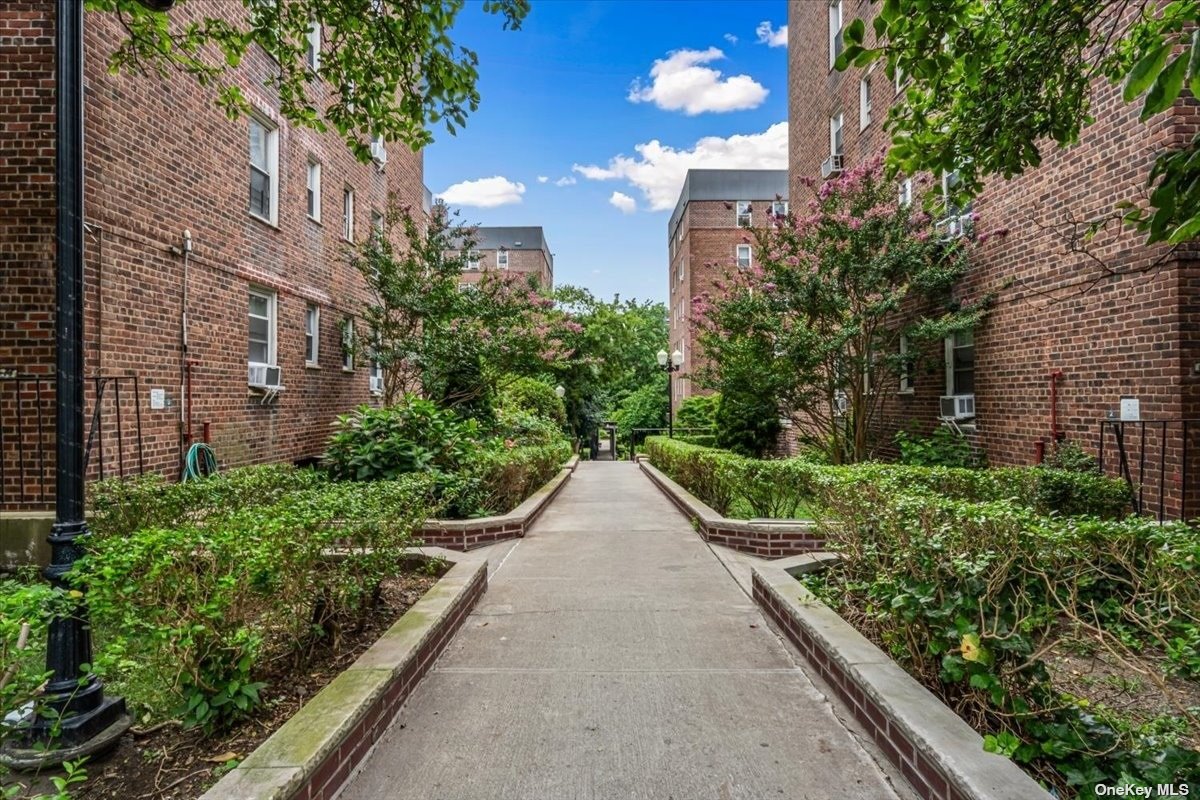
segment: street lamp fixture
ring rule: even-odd
[[[671,374],[680,370],[684,359],[683,355],[677,348],[670,355],[664,350],[660,350],[657,354],[657,360],[660,368],[664,370],[668,376],[667,388],[668,398],[668,426],[669,438],[673,438],[673,399]]]
[[[566,390],[562,385],[558,385],[554,391],[557,397],[561,399],[565,396]]]

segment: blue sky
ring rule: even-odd
[[[532,10],[520,31],[501,31],[500,18],[482,13],[476,0],[470,0],[455,25],[455,40],[479,53],[481,107],[455,137],[440,128],[425,155],[425,179],[431,190],[462,210],[463,220],[484,225],[542,225],[555,256],[555,282],[586,286],[599,295],[665,300],[667,292],[667,222],[688,166],[786,168],[786,48],[779,30],[786,22],[785,0],[702,2],[679,0],[532,0]]]

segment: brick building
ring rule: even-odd
[[[1070,149],[1043,146],[1041,166],[1013,179],[990,181],[968,209],[960,209],[939,225],[944,235],[957,235],[972,211],[980,230],[1009,229],[980,247],[970,272],[955,292],[960,300],[995,293],[997,303],[978,329],[925,354],[907,383],[892,388],[895,402],[879,441],[887,443],[896,427],[915,422],[927,430],[940,423],[942,397],[973,396],[973,403],[954,401],[963,428],[994,464],[1031,464],[1055,437],[1076,441],[1095,454],[1100,448],[1102,421],[1119,410],[1121,398],[1137,398],[1146,427],[1130,425],[1124,438],[1133,481],[1141,477],[1147,510],[1157,510],[1160,476],[1168,515],[1200,513],[1195,490],[1197,438],[1181,422],[1200,416],[1200,340],[1197,333],[1199,269],[1193,251],[1144,245],[1143,237],[1126,227],[1111,224],[1089,245],[1090,255],[1068,251],[1060,239],[1072,220],[1086,220],[1110,214],[1121,200],[1138,201],[1156,153],[1190,141],[1196,129],[1196,105],[1190,99],[1142,124],[1139,120],[1140,105],[1121,102],[1120,89],[1100,80],[1094,85],[1092,112],[1096,120]],[[812,197],[799,180],[849,167],[882,150],[888,142],[881,123],[902,90],[881,68],[832,70],[842,31],[856,16],[874,14],[879,5],[841,0],[814,2],[789,1],[789,150],[791,199],[799,207]],[[1107,472],[1117,470],[1116,437],[1109,425],[1104,442]],[[935,188],[948,176],[917,176],[917,180]],[[911,192],[912,183],[900,183],[897,196]],[[1185,485],[1188,507],[1180,509]]]
[[[670,339],[670,352],[679,351],[684,357],[681,371],[674,380],[672,389],[676,404],[700,390],[689,376],[703,362],[690,321],[692,299],[703,292],[713,290],[714,283],[733,267],[749,268],[753,260],[753,245],[747,241],[748,228],[767,226],[771,214],[787,214],[788,176],[787,170],[752,170],[690,169],[687,174],[677,203],[668,223]]]
[[[390,197],[417,208],[424,204],[422,155],[379,141],[372,164],[357,161],[336,133],[318,133],[283,120],[269,82],[275,63],[262,51],[252,51],[232,75],[255,109],[250,117],[231,121],[214,103],[214,93],[184,76],[110,76],[105,61],[124,33],[115,15],[88,13],[85,45],[86,227],[85,368],[88,378],[89,478],[141,469],[178,474],[189,427],[192,442],[208,435],[222,467],[270,461],[299,461],[320,456],[333,416],[371,399],[371,364],[355,363],[341,345],[367,299],[365,283],[346,260],[346,250],[381,225]],[[55,200],[54,0],[18,0],[0,4],[0,346],[0,409],[0,508],[49,506],[53,501]],[[170,13],[174,25],[197,13],[245,14],[236,0],[182,5]],[[330,88],[317,85],[314,103],[326,105]]]
[[[512,274],[518,273],[535,277],[539,285],[547,291],[553,288],[553,255],[546,240],[542,226],[529,227],[479,227],[475,229],[475,244],[468,256],[460,284],[465,287],[479,282],[485,271],[506,271]]]

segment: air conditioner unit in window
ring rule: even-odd
[[[262,364],[250,364],[248,370],[248,382],[251,387],[277,390],[281,388],[281,367]]]
[[[370,147],[370,151],[372,159],[381,166],[386,165],[388,158],[385,143],[381,140],[372,140]]]
[[[935,233],[942,239],[951,239],[958,238],[970,232],[972,225],[972,220],[970,214],[950,216],[935,223]]]
[[[383,375],[373,375],[369,377],[369,387],[371,394],[383,395],[384,387]]]
[[[945,396],[940,397],[940,418],[945,419],[961,420],[973,418],[975,414],[975,399],[973,394]]]
[[[822,178],[828,178],[833,176],[840,175],[843,170],[843,154],[834,154],[825,159],[821,167],[821,172]]]

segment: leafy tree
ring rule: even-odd
[[[137,0],[85,0],[88,11],[116,14],[128,36],[109,57],[110,70],[165,74],[177,70],[216,90],[218,104],[233,118],[251,109],[232,72],[256,45],[273,58],[279,69],[267,81],[278,94],[282,116],[295,124],[321,131],[336,130],[360,159],[369,160],[372,137],[404,143],[416,151],[433,141],[430,128],[441,121],[452,134],[479,105],[477,54],[451,40],[449,34],[464,0],[244,0],[217,5],[209,0],[181,0],[168,16],[148,9]],[[502,16],[504,29],[518,29],[529,10],[529,0],[484,0],[482,10]],[[315,71],[305,62],[311,29],[321,32],[322,49]],[[327,99],[322,82],[334,90]]]
[[[720,400],[720,394],[711,394],[707,395],[693,395],[681,402],[676,412],[676,424],[682,428],[691,428],[708,432],[715,430],[715,416]]]
[[[648,382],[626,396],[611,416],[618,425],[619,442],[628,442],[632,431],[636,429],[651,429],[667,427],[667,388],[666,373],[660,371]],[[638,444],[646,436],[640,434]]]
[[[904,80],[903,101],[891,106],[886,125],[892,137],[889,165],[908,174],[958,170],[963,194],[975,194],[989,175],[1013,176],[1041,163],[1040,144],[1047,139],[1063,147],[1077,143],[1081,129],[1091,122],[1092,83],[1098,79],[1123,84],[1123,102],[1140,102],[1143,123],[1178,102],[1185,85],[1194,97],[1200,95],[1200,1],[1182,0],[1166,3],[1124,0],[883,0],[872,22],[874,43],[870,44],[865,20],[853,20],[843,33],[846,46],[836,64],[839,70],[883,60],[889,77]],[[1200,234],[1200,139],[1199,135],[1185,147],[1160,153],[1148,179],[1153,187],[1147,208],[1125,205],[1126,218],[1148,234],[1148,241],[1184,242]]]
[[[930,215],[919,208],[920,198],[910,206],[899,205],[895,185],[886,177],[878,156],[817,187],[812,200],[796,214],[755,232],[758,266],[731,274],[716,296],[706,292],[692,302],[701,345],[711,363],[698,374],[703,384],[722,392],[717,416],[718,442],[743,451],[761,450],[765,433],[757,426],[777,424],[780,414],[795,421],[801,437],[839,464],[869,457],[881,409],[890,392],[872,388],[894,386],[909,357],[899,355],[900,336],[908,337],[912,352],[955,331],[971,329],[984,317],[990,298],[955,299],[950,291],[968,267],[969,238],[943,239],[935,235]]]

